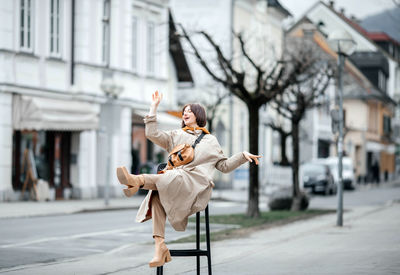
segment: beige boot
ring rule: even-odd
[[[134,175],[130,174],[126,168],[122,166],[117,168],[117,176],[120,183],[125,185],[129,188],[123,189],[123,191],[127,197],[130,197],[137,193],[138,189],[144,185],[144,177],[141,175]]]
[[[164,238],[158,236],[154,236],[155,242],[155,253],[153,259],[149,262],[149,266],[152,267],[156,267],[163,266],[166,262],[170,262],[172,259],[169,251],[166,245],[165,246]]]

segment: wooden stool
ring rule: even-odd
[[[196,212],[196,249],[188,249],[170,250],[171,256],[174,257],[187,257],[196,256],[197,260],[197,274],[200,275],[200,256],[207,256],[208,264],[208,274],[211,275],[212,273],[211,260],[210,237],[209,221],[209,217],[208,204],[205,210],[205,214],[206,236],[206,242],[207,250],[200,250],[200,212]],[[163,275],[163,266],[157,268],[157,275]]]

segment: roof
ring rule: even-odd
[[[356,22],[352,20],[347,17],[342,13],[337,11],[333,8],[329,6],[326,6],[341,18],[345,21],[352,27],[360,33],[364,35],[364,36],[368,36],[368,31],[361,26]]]
[[[374,45],[381,51],[385,54],[385,56],[391,59],[395,58],[391,56],[387,51],[377,44],[375,43],[376,41],[370,37],[370,32],[369,32],[356,22],[352,20],[347,17],[341,12],[336,11],[333,7],[321,1],[318,2],[318,3],[313,6],[313,9],[317,4],[321,3],[322,4],[334,13],[344,21],[351,27],[372,43]]]
[[[285,15],[288,16],[292,16],[292,14],[280,4],[278,0],[267,0],[267,3],[268,7],[272,7],[275,8]]]
[[[352,58],[346,59],[346,64],[345,69],[348,73],[344,74],[344,84],[343,95],[345,99],[375,100],[378,100],[395,105],[398,104],[385,93],[376,88],[372,82],[362,73],[361,68],[359,68],[354,59],[362,63],[369,61],[364,61],[365,57],[363,54],[372,54],[374,59],[378,60],[379,62],[383,62],[383,65],[387,66],[387,62],[382,53],[378,52],[375,53],[371,52],[360,52],[359,55],[352,54]],[[332,57],[335,58],[336,53],[330,49],[324,33],[319,28],[315,28],[314,42],[325,52]],[[301,28],[301,24],[308,24],[309,20],[304,16],[301,23],[296,23],[296,27],[292,27],[290,32],[294,35],[295,28]]]
[[[396,45],[400,46],[400,42],[399,42],[384,32],[368,32],[367,36],[372,40],[379,42],[384,41],[390,42]]]

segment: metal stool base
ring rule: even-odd
[[[208,261],[208,275],[212,275],[211,262],[210,236],[209,221],[209,217],[208,204],[205,210],[205,214],[206,236],[206,242],[207,250],[200,250],[200,212],[196,212],[196,249],[192,249],[170,250],[170,252],[172,257],[191,257],[196,256],[197,260],[197,275],[200,275],[200,256],[206,256]],[[159,266],[161,267],[157,267],[157,275],[163,275],[163,266]]]

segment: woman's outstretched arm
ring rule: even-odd
[[[219,160],[217,161],[215,165],[216,169],[224,173],[229,173],[248,161],[253,163],[253,160],[257,166],[258,164],[258,159],[262,157],[261,156],[255,155],[250,153],[246,151],[239,153],[235,154],[229,158],[226,157],[223,152],[221,147],[218,142],[216,138],[215,141],[215,145],[218,152],[217,152]]]
[[[255,164],[258,165],[258,158],[261,158],[261,156],[254,155],[244,151],[245,152],[238,153],[234,155],[229,158],[223,158],[217,162],[216,166],[217,167],[215,168],[224,173],[229,173],[248,161],[252,163],[254,159]]]
[[[148,139],[168,151],[172,150],[172,140],[171,133],[166,131],[159,130],[157,126],[157,122],[156,117],[157,109],[162,99],[162,94],[157,91],[152,94],[152,102],[150,108],[149,114],[144,118],[145,126],[145,134]]]
[[[149,116],[154,115],[156,115],[158,106],[160,103],[162,99],[163,95],[157,91],[155,91],[152,95],[152,102],[150,107]]]

